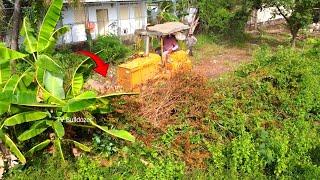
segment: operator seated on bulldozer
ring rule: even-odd
[[[179,48],[177,41],[175,37],[176,36],[170,35],[169,35],[165,37],[163,41],[163,54],[161,54],[161,49],[160,47],[156,48],[156,53],[164,57],[165,57],[165,61],[168,62],[169,57],[168,59],[170,53],[177,51]]]

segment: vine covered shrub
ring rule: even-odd
[[[109,35],[110,36],[99,36],[95,41],[93,44],[92,51],[94,52],[103,51],[98,55],[108,63],[116,64],[116,65],[121,63],[124,62],[124,58],[127,56],[130,51],[130,49],[128,48],[123,44],[122,43],[118,37]]]

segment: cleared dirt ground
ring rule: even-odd
[[[223,49],[217,54],[208,55],[200,57],[200,59],[195,60],[195,58],[194,57],[194,61],[198,61],[200,62],[196,63],[193,69],[193,72],[199,75],[201,75],[208,78],[214,78],[219,76],[226,72],[232,71],[233,70],[241,64],[250,61],[252,58],[252,53],[250,50],[241,48],[225,48],[227,49]],[[196,51],[196,53],[203,53],[203,51]]]

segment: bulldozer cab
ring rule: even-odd
[[[155,39],[159,41],[159,46],[157,51],[154,49],[152,49],[162,57],[162,64],[165,65],[165,58],[166,57],[162,56],[164,51],[164,41],[166,37],[171,36],[176,38],[179,42],[184,41],[187,35],[190,28],[189,26],[184,24],[180,22],[166,22],[168,23],[153,25],[155,26],[148,26],[145,31],[144,29],[136,30],[135,35],[139,37],[144,40],[145,44],[144,52],[144,56],[148,56],[150,52],[150,39]]]
[[[135,33],[136,36],[144,40],[145,44],[144,51],[143,55],[123,64],[119,65],[117,70],[118,78],[118,83],[122,86],[127,90],[133,90],[138,88],[141,84],[162,74],[166,74],[169,72],[170,76],[178,71],[182,71],[191,70],[192,64],[185,50],[180,50],[173,52],[168,56],[170,60],[166,64],[166,60],[163,54],[164,52],[164,38],[168,36],[175,36],[176,39],[183,41],[189,29],[189,26],[179,22],[168,22],[170,23],[158,24],[154,26],[150,26],[145,30],[137,30]],[[158,40],[160,45],[160,54],[150,52],[150,38]]]

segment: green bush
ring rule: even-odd
[[[309,49],[306,53],[307,56],[311,58],[320,59],[320,40],[318,39],[310,39],[307,44],[307,46]]]
[[[81,157],[76,161],[75,166],[75,172],[73,172],[73,175],[71,179],[75,180],[79,180],[84,179],[93,180],[104,179],[109,176],[108,173],[107,168],[104,168],[99,165],[98,162],[90,160],[88,157]]]
[[[118,37],[114,36],[99,36],[95,41],[93,44],[92,51],[95,52],[102,51],[99,55],[101,58],[105,60],[105,62],[109,63],[116,64],[116,65],[121,63],[124,62],[124,58],[127,56],[130,51],[130,49],[128,48],[123,44],[122,43]]]
[[[301,178],[306,177],[314,179],[319,175],[320,168],[315,159],[318,155],[313,151],[320,146],[319,137],[319,132],[320,96],[320,63],[317,59],[311,58],[302,53],[280,47],[274,54],[267,47],[259,50],[253,63],[246,65],[236,72],[236,76],[232,76],[228,79],[216,81],[213,86],[216,90],[211,107],[212,111],[216,114],[216,119],[213,124],[213,133],[218,132],[220,138],[215,142],[207,142],[207,146],[212,155],[208,165],[210,170],[209,174],[216,177],[229,175],[233,177],[261,178],[265,177],[276,178]]]
[[[118,152],[119,145],[110,137],[103,134],[99,134],[95,133],[93,136],[92,140],[93,144],[93,150],[98,153],[101,153],[107,156],[111,156],[116,153]]]
[[[61,163],[60,159],[56,157],[54,157],[48,154],[43,154],[43,155],[30,161],[29,165],[24,167],[22,166],[17,166],[9,170],[10,171],[5,174],[5,179],[19,180],[32,179],[40,179],[38,178],[52,180],[69,179],[72,177],[70,173],[73,167],[72,162],[67,163]]]
[[[229,38],[231,37],[238,38],[242,37],[245,29],[245,25],[250,15],[252,9],[253,3],[247,1],[221,0],[214,1],[210,0],[204,0],[198,2],[200,19],[202,22],[202,27],[204,31],[208,33],[212,33],[216,35],[221,35]]]

